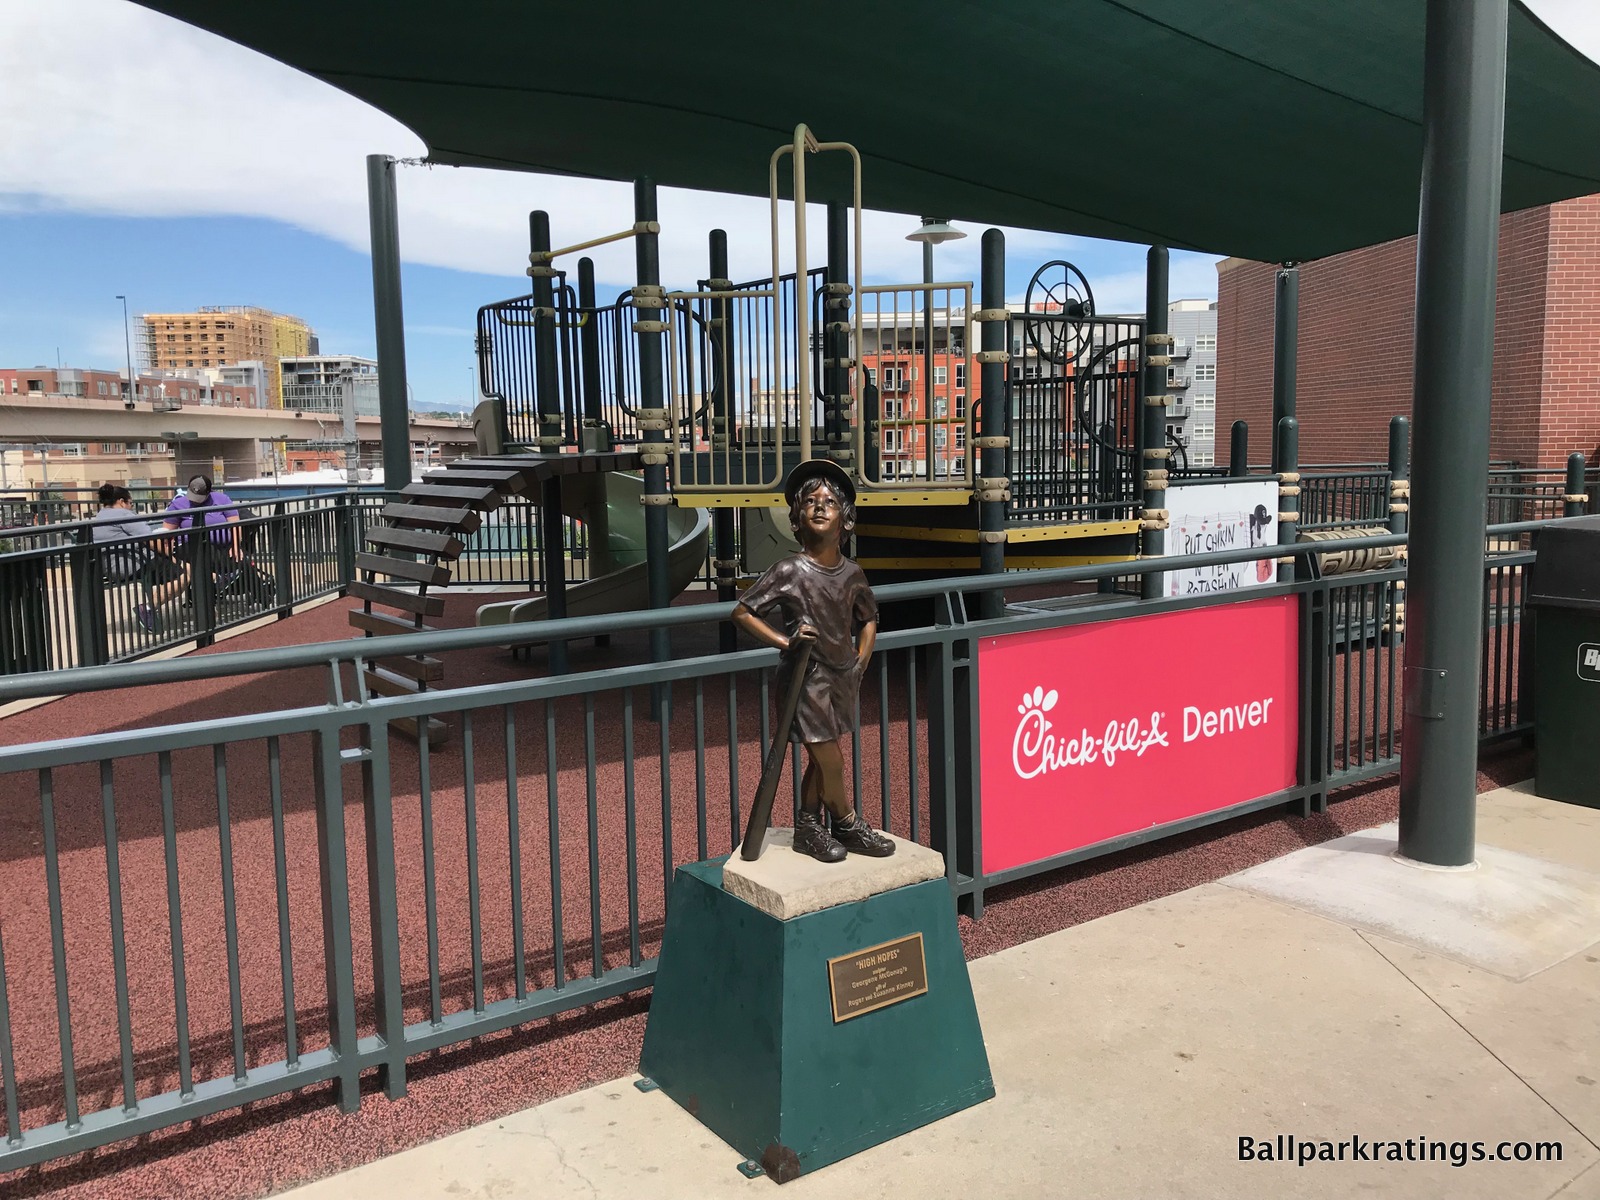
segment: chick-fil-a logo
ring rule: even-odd
[[[1298,779],[1298,680],[1299,596],[1273,597],[978,638],[978,678],[982,863],[985,873],[1004,872],[1165,825],[1187,821],[1291,789]]]
[[[1147,724],[1139,717],[1110,721],[1100,737],[1081,727],[1077,736],[1061,737],[1052,733],[1054,726],[1044,715],[1056,707],[1060,693],[1037,686],[1030,692],[1025,692],[1018,707],[1020,717],[1012,743],[1012,762],[1019,779],[1030,779],[1058,770],[1101,762],[1111,768],[1123,752],[1140,758],[1154,746],[1168,746],[1167,733],[1160,728],[1164,713],[1153,710]]]

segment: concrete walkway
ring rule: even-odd
[[[970,965],[998,1093],[997,1098],[784,1186],[787,1200],[952,1197],[1301,1197],[1600,1198],[1600,927],[1580,949],[1518,981],[1460,956],[1426,950],[1264,895],[1245,873],[1014,947]],[[507,1200],[559,1197],[763,1197],[778,1185],[737,1172],[738,1156],[659,1092],[641,1093],[623,1078],[288,1193],[300,1200],[376,1200],[396,1196]],[[1519,787],[1480,796],[1479,842],[1570,869],[1567,878],[1600,895],[1600,811],[1543,801]],[[1445,1155],[1481,1141],[1489,1158],[1456,1167],[1445,1161],[1360,1161],[1406,1140],[1445,1143]],[[1344,1142],[1345,1161],[1261,1161],[1260,1144],[1287,1150],[1290,1134],[1299,1142]],[[1526,1152],[1517,1143],[1560,1143],[1560,1161],[1493,1161],[1497,1151]],[[1240,1161],[1241,1138],[1254,1143],[1255,1159]]]

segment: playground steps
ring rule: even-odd
[[[429,631],[425,618],[443,615],[444,599],[429,592],[447,585],[468,538],[482,527],[485,513],[496,511],[509,496],[540,496],[545,481],[566,474],[641,469],[637,452],[606,452],[558,455],[486,455],[458,459],[404,487],[367,532],[355,564],[358,575],[347,590],[362,606],[348,613],[349,624],[365,638]],[[373,660],[361,673],[367,691],[382,696],[415,695],[443,682],[444,663],[428,655],[386,655]],[[432,745],[447,739],[450,729],[443,721],[429,717],[426,735]],[[417,722],[409,718],[391,722],[395,729],[421,740]]]

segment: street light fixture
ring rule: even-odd
[[[923,248],[924,316],[923,328],[924,346],[923,379],[924,416],[931,417],[932,412],[933,360],[933,248],[936,244],[963,239],[967,234],[949,223],[948,219],[923,216],[919,228],[907,235],[907,240],[921,243]],[[930,424],[926,450],[928,478],[934,477],[934,447]]]
[[[131,339],[129,329],[129,317],[126,298],[124,294],[115,297],[122,302],[126,357],[128,373],[128,392],[124,404],[125,409],[131,410],[135,408],[137,390],[131,355]]]
[[[952,225],[945,219],[925,216],[921,218],[922,223],[917,230],[907,236],[907,240],[931,245],[966,238],[966,232]]]

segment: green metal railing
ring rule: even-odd
[[[55,671],[132,660],[188,644],[210,645],[219,633],[266,616],[285,617],[305,602],[342,591],[352,575],[355,549],[361,539],[355,498],[338,494],[256,502],[236,525],[211,526],[206,534],[160,531],[159,511],[129,516],[154,524],[158,532],[115,542],[92,540],[93,520],[64,521],[6,530],[0,557],[0,676],[30,671]],[[182,580],[181,592],[162,605],[164,582]],[[154,619],[140,610],[149,605]]]
[[[726,616],[722,606],[286,647],[0,679],[0,699],[300,671],[294,690],[326,686],[327,702],[0,749],[0,767],[13,816],[38,823],[38,848],[10,847],[7,914],[0,930],[0,1061],[7,1133],[0,1171],[16,1169],[329,1080],[346,1112],[358,1105],[360,1074],[375,1069],[389,1097],[403,1096],[410,1057],[648,986],[673,868],[732,849],[767,746],[772,650],[753,650],[388,698],[346,687],[363,663],[391,654],[434,654],[705,625]],[[880,601],[933,601],[937,624],[884,633],[858,711],[852,784],[856,803],[876,824],[943,851],[955,901],[976,917],[993,885],[1262,808],[1319,811],[1334,788],[1396,769],[1404,569],[1317,579],[1310,545],[1295,549],[1306,577],[1241,592],[1151,602],[1113,594],[1094,605],[973,620],[978,593],[1025,584],[1075,592],[1107,575],[1277,556],[1288,547],[880,588]],[[1277,596],[1300,596],[1300,778],[1291,789],[988,876],[975,862],[983,811],[975,749],[978,638]],[[1520,732],[1521,576],[1534,554],[1525,550],[1493,558],[1486,573],[1484,738]],[[460,736],[448,749],[388,736],[393,720],[447,718]],[[1392,535],[1352,541],[1353,548],[1404,542]],[[195,980],[218,980],[199,1005]],[[1510,540],[1532,527],[1496,530]]]

